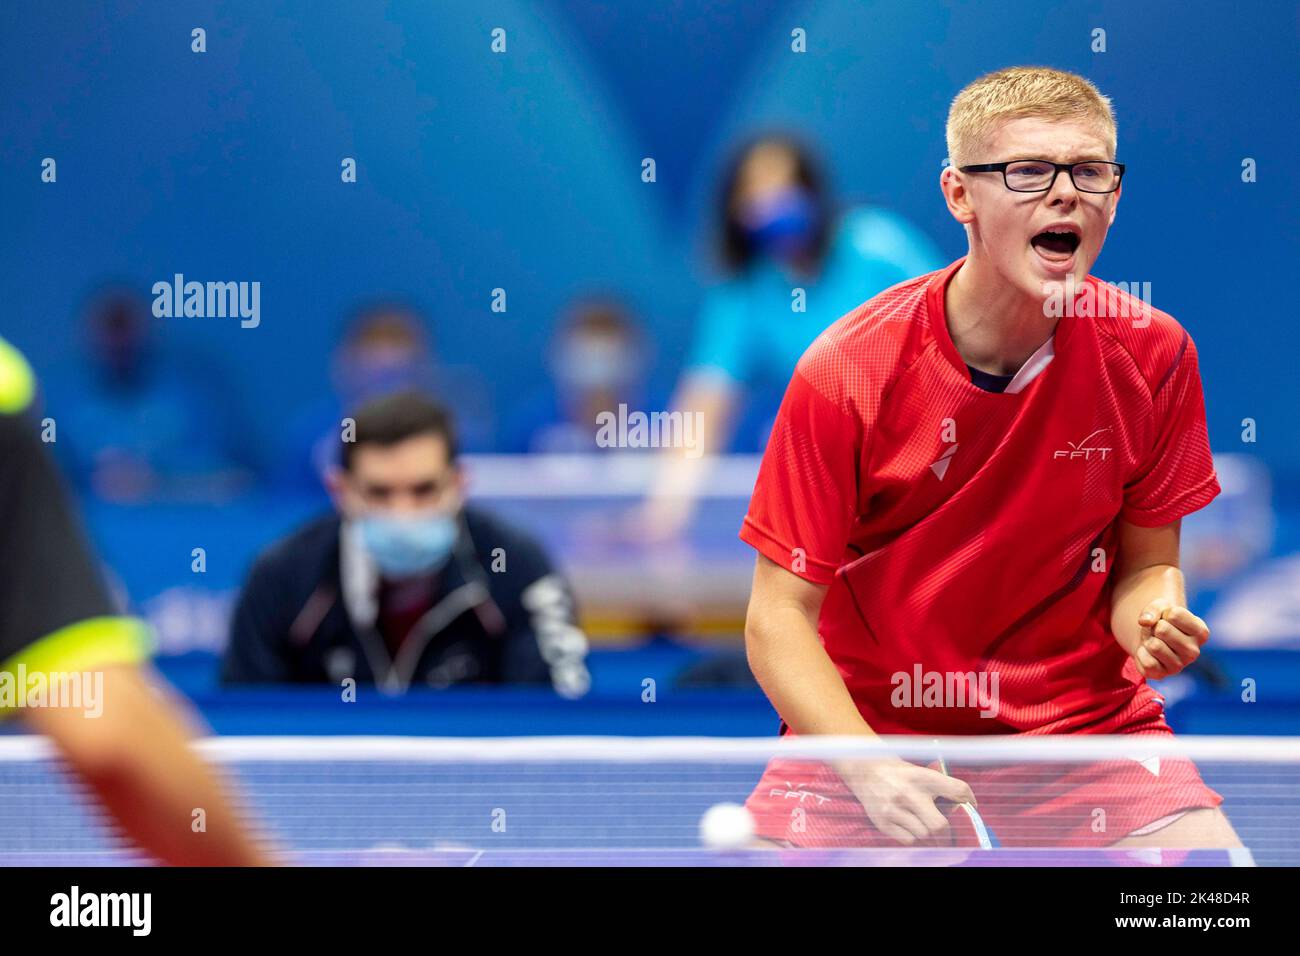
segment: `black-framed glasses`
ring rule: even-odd
[[[1067,171],[1075,188],[1082,192],[1103,194],[1113,192],[1118,189],[1125,170],[1125,164],[1102,161],[1087,161],[1068,164],[1056,163],[1045,160],[1028,159],[1007,162],[959,166],[961,172],[1001,172],[1007,189],[1018,192],[1046,192],[1052,188],[1060,172]]]

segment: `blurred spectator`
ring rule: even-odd
[[[329,486],[337,512],[316,520],[266,549],[254,564],[238,601],[223,669],[224,683],[339,683],[348,677],[395,694],[416,686],[444,687],[456,684],[548,684],[565,697],[581,696],[590,685],[585,663],[587,640],[577,625],[572,593],[535,539],[478,508],[466,506],[453,425],[443,408],[418,392],[405,392],[374,399],[355,413],[355,440],[340,442],[340,466],[329,472]]]
[[[55,387],[57,404],[50,412],[58,427],[55,445],[76,483],[96,496],[114,502],[225,499],[246,487],[250,480],[247,427],[238,412],[239,402],[220,392],[210,367],[194,358],[162,353],[152,333],[149,299],[130,287],[112,284],[91,295],[82,315],[86,364],[76,380]]]
[[[413,308],[398,302],[382,302],[368,305],[360,309],[335,355],[332,374],[335,391],[343,407],[355,409],[374,398],[407,390],[433,391],[436,383],[437,362],[423,319]]]
[[[738,434],[734,442],[727,440],[746,397],[768,414],[757,424],[769,425],[798,360],[816,336],[835,320],[887,287],[940,267],[947,262],[926,235],[896,215],[881,209],[858,205],[839,216],[811,154],[790,137],[763,137],[742,149],[729,171],[719,199],[720,249],[725,279],[706,294],[674,407],[709,410],[715,448],[758,452],[766,442],[766,431]],[[806,290],[806,312],[793,311],[792,291],[797,287]]]
[[[608,411],[616,414],[620,403],[636,410],[649,408],[644,386],[649,358],[645,336],[624,309],[614,301],[601,299],[583,302],[575,306],[556,333],[550,347],[547,364],[550,382],[546,390],[529,398],[514,417],[504,439],[502,450],[513,453],[576,453],[597,451],[597,414]]]
[[[357,307],[335,352],[330,371],[332,393],[311,406],[288,430],[287,454],[277,469],[277,484],[295,490],[318,490],[325,475],[336,465],[341,422],[348,409],[356,409],[371,399],[404,391],[417,391],[445,401],[469,424],[462,432],[462,447],[480,451],[490,443],[490,428],[480,395],[483,389],[438,361],[425,319],[415,307],[398,300],[382,299]]]
[[[840,317],[887,287],[941,267],[947,262],[926,235],[896,215],[878,207],[856,206],[839,213],[811,154],[793,138],[781,135],[761,137],[744,146],[728,169],[719,199],[720,243],[724,280],[706,293],[688,359],[672,400],[672,408],[702,415],[704,452],[761,451],[795,365],[816,336]],[[707,472],[669,460],[639,524],[658,536],[672,536],[689,519],[696,486]],[[804,289],[804,311],[795,311],[795,289]]]

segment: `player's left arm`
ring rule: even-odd
[[[1111,627],[1116,640],[1133,659],[1143,678],[1158,679],[1175,675],[1196,660],[1209,637],[1209,629],[1205,622],[1186,607],[1185,584],[1179,564],[1180,519],[1157,527],[1142,527],[1121,519],[1115,582],[1112,597]]]

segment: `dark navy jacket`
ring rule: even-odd
[[[585,663],[587,640],[577,625],[572,593],[534,538],[471,506],[462,512],[458,540],[440,575],[434,607],[422,617],[393,658],[376,627],[378,573],[360,541],[356,528],[332,515],[314,521],[266,549],[254,563],[238,600],[222,671],[223,683],[341,683],[346,677],[397,694],[411,687],[445,687],[457,684],[548,684],[567,697],[581,696],[590,685]]]

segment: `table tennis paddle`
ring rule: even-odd
[[[986,824],[974,805],[968,802],[954,803],[954,810],[948,815],[953,831],[952,838],[955,845],[977,845],[982,849],[999,848],[1001,844],[992,829]],[[938,759],[939,770],[946,776],[951,776],[945,759],[941,755]]]

